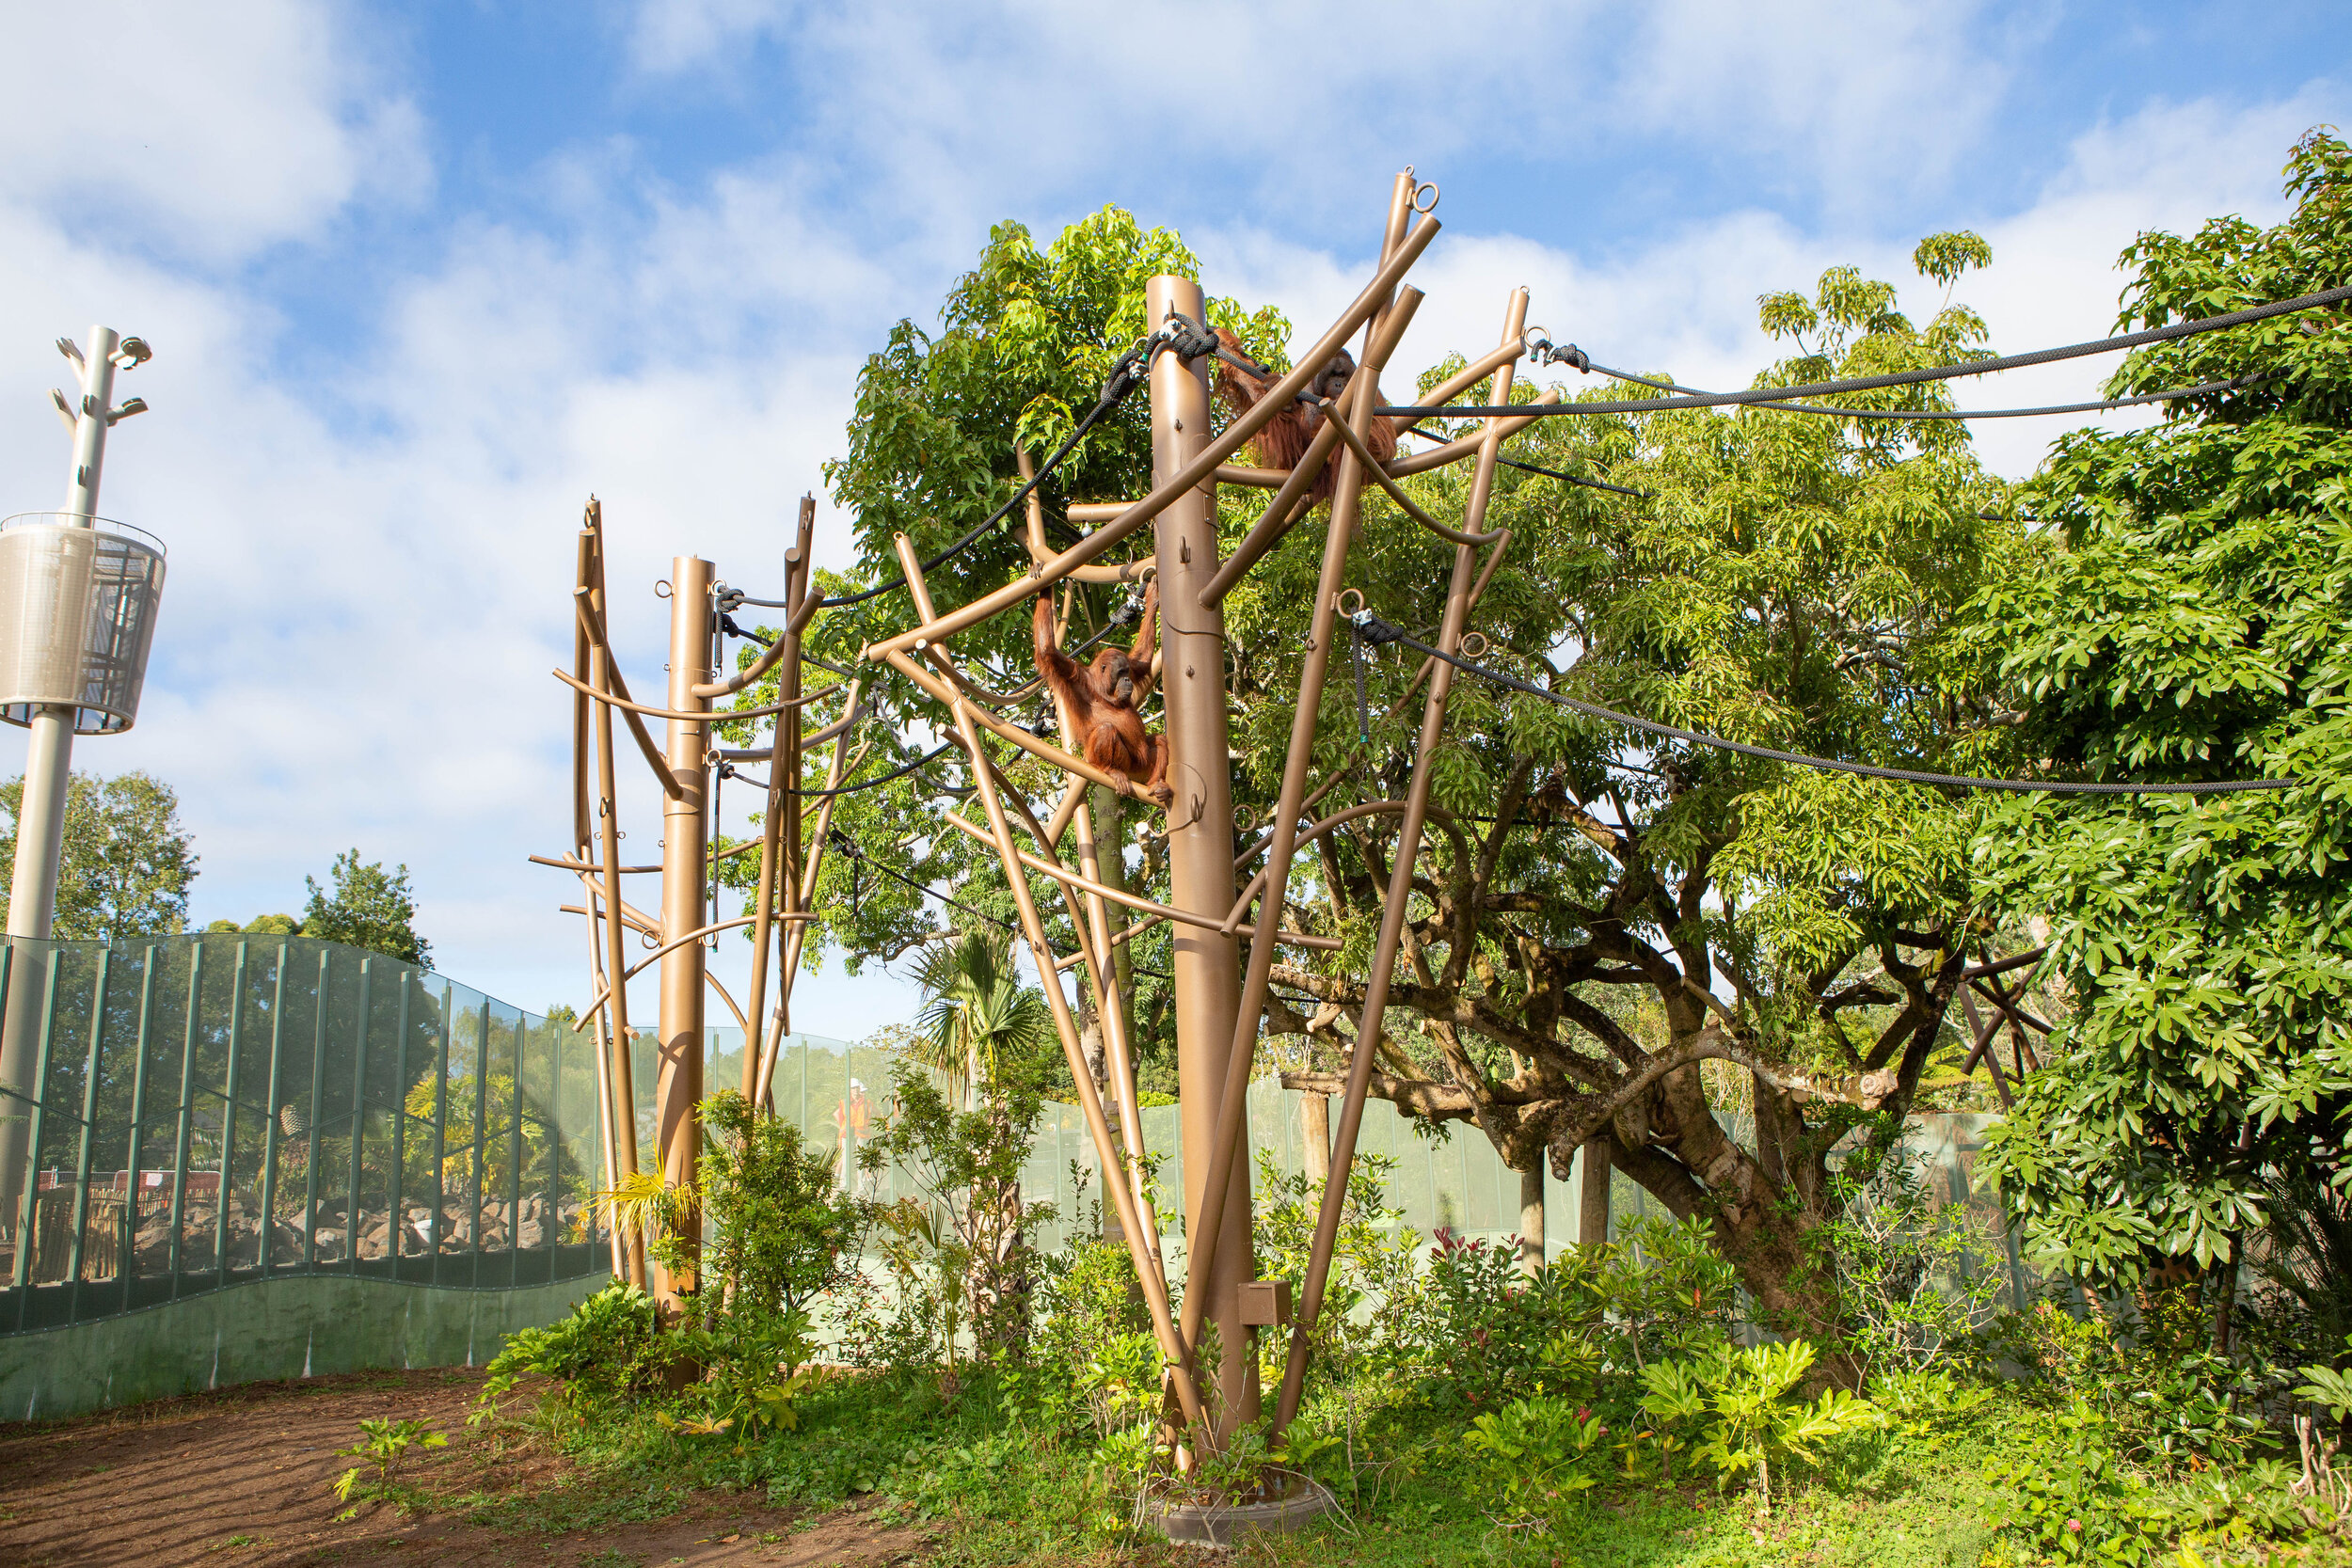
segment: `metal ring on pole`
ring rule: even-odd
[[[1421,182],[1414,187],[1410,199],[1412,210],[1424,216],[1432,214],[1439,199],[1439,189],[1436,182]],[[1422,200],[1426,192],[1426,201]]]
[[[1344,618],[1352,619],[1365,610],[1365,602],[1362,593],[1354,587],[1341,591],[1338,601],[1338,612]],[[1356,602],[1351,610],[1349,602],[1351,595]]]
[[[1473,659],[1484,658],[1489,648],[1488,640],[1481,633],[1473,630],[1465,632],[1460,639],[1458,650],[1463,657]]]

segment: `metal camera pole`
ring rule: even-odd
[[[78,727],[107,734],[128,728],[135,715],[163,571],[161,550],[98,530],[97,507],[106,436],[114,422],[146,409],[143,399],[111,406],[115,371],[143,363],[151,354],[143,342],[94,325],[87,357],[67,339],[57,347],[82,372],[78,402],[53,391],[53,401],[73,433],[66,501],[59,515],[14,519],[0,539],[0,716],[29,730],[7,927],[11,950],[4,1024],[0,1022],[0,1087],[11,1091],[0,1115],[0,1230],[17,1224],[28,1162],[26,1101],[40,1091],[31,1081],[41,1021],[45,946],[53,929],[73,738]]]

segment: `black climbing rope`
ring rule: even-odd
[[[832,846],[852,862],[853,867],[867,866],[933,899],[980,919],[988,921],[1009,932],[1016,929],[1012,923],[961,902],[927,884],[906,876],[880,861],[866,856],[853,839],[843,830],[836,828],[829,835]]]
[[[1353,617],[1360,640],[1374,645],[1394,641],[1442,660],[1470,674],[1574,711],[1670,739],[1814,768],[1907,783],[2019,793],[2126,795],[2225,793],[2293,787],[2293,780],[2254,780],[2174,784],[2052,783],[1953,775],[1842,761],[1743,743],[1708,734],[1678,728],[1581,701],[1449,654],[1374,617],[1367,610]]]

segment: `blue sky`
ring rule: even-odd
[[[236,5],[9,7],[0,35],[0,512],[56,506],[66,452],[45,396],[66,370],[48,344],[96,321],[150,338],[158,358],[121,383],[155,411],[117,430],[103,508],[168,540],[173,568],[142,721],[128,736],[82,744],[86,769],[150,768],[177,785],[202,860],[198,919],[298,908],[303,879],[345,847],[411,866],[442,969],[527,1007],[581,995],[580,927],[553,910],[569,891],[522,857],[561,848],[568,705],[546,672],[567,652],[570,544],[584,495],[599,492],[615,539],[616,627],[637,670],[658,671],[667,557],[697,549],[746,585],[774,578],[792,502],[837,451],[857,365],[901,315],[926,325],[993,221],[1017,217],[1041,235],[1109,201],[1184,232],[1215,288],[1316,324],[1360,286],[1391,175],[1406,163],[1442,186],[1445,232],[1416,279],[1430,292],[1400,362],[1490,341],[1505,291],[1529,284],[1537,319],[1608,361],[1732,384],[1770,357],[1753,301],[1851,261],[1934,305],[1905,262],[1920,234],[1968,226],[1993,240],[1995,266],[1963,286],[2005,352],[2100,334],[2113,322],[2116,252],[2140,230],[2280,214],[2277,167],[2304,128],[2352,119],[2352,50],[2341,6],[1424,5],[799,5],[753,0],[360,6],[248,0]],[[903,983],[834,974],[803,990],[801,1026],[852,1037],[903,1014]],[[1981,383],[1984,405],[2083,396],[2106,369],[2088,360]],[[2020,422],[1982,432],[1988,462],[2022,475],[2057,431]],[[820,505],[820,555],[838,562],[846,523]],[[0,771],[21,768],[21,731],[0,734]]]

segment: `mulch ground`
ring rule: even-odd
[[[0,1424],[0,1568],[110,1564],[432,1563],[526,1568],[661,1568],[670,1564],[762,1564],[773,1568],[880,1568],[914,1558],[926,1543],[920,1531],[861,1510],[775,1509],[758,1496],[695,1494],[684,1510],[661,1520],[604,1523],[557,1533],[546,1527],[596,1511],[580,1504],[596,1483],[538,1444],[466,1428],[480,1373],[434,1370],[366,1373],[224,1390],[63,1421]],[[508,1498],[506,1516],[532,1521],[519,1528],[493,1528],[451,1513],[414,1513],[374,1502],[342,1523],[331,1483],[353,1462],[334,1452],[356,1442],[362,1418],[425,1418],[451,1438],[448,1449],[416,1451],[403,1462],[398,1479],[439,1496],[488,1494]],[[532,1519],[533,1499],[560,1497],[567,1506]]]

